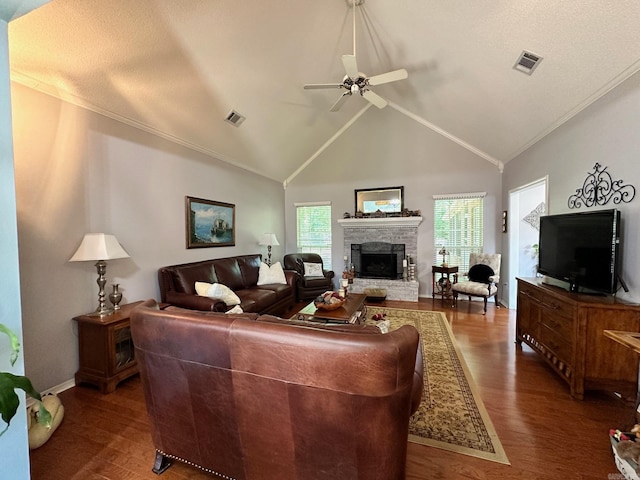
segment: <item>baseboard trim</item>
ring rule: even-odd
[[[49,394],[58,394],[75,386],[76,386],[74,378],[61,383],[42,392],[40,392],[42,396]],[[35,401],[32,397],[28,397],[26,403],[27,407],[31,406]]]

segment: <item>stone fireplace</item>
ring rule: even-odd
[[[406,282],[403,278],[403,266],[402,261],[408,256],[417,260],[418,226],[422,222],[422,217],[387,217],[383,218],[342,219],[337,221],[344,229],[344,253],[349,256],[349,262],[356,267],[356,277],[351,289],[355,293],[362,293],[365,288],[383,288],[387,290],[387,299],[394,300],[418,301],[419,282],[415,280]],[[363,266],[363,248],[365,257],[365,265]]]

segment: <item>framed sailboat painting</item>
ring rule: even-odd
[[[235,246],[235,205],[221,202],[187,196],[185,197],[186,213],[186,248],[218,247],[219,246]]]

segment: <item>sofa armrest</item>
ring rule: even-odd
[[[419,407],[422,398],[424,375],[422,351],[422,342],[420,339],[418,346],[414,370],[413,384],[411,398],[411,414],[415,413]]]
[[[202,296],[179,292],[169,291],[166,294],[166,302],[172,305],[193,310],[207,311],[224,312],[228,309],[225,303],[220,300]]]
[[[335,275],[334,271],[323,270],[324,276],[328,279],[332,279],[336,276]]]
[[[284,270],[286,283],[290,286],[295,288],[297,283],[299,280],[299,273],[294,270]]]

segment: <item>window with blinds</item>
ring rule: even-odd
[[[449,255],[446,262],[451,266],[458,266],[461,273],[466,273],[469,268],[469,253],[483,253],[483,193],[474,194],[443,196],[434,197],[434,265],[442,264],[442,258],[437,252],[444,246]]]
[[[296,205],[297,227],[297,251],[304,253],[318,253],[322,258],[325,268],[330,270],[332,265],[331,250],[332,245],[331,238],[331,205],[328,203],[320,204],[302,204]]]

